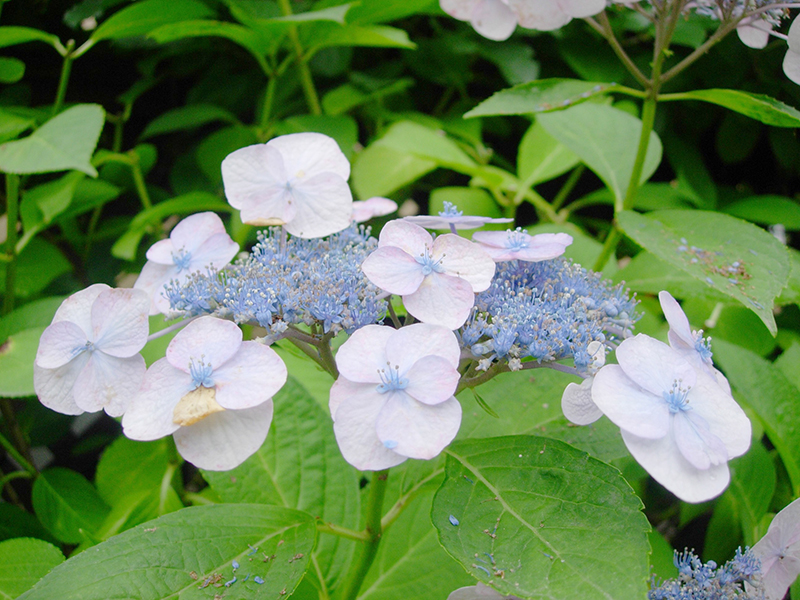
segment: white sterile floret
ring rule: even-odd
[[[104,284],[96,284],[67,298],[58,309],[51,324],[42,334],[34,365],[34,388],[41,402],[49,408],[58,412],[74,415],[104,409],[110,416],[120,416],[138,390],[145,373],[145,361],[139,353],[146,343],[149,329],[148,317],[149,299],[143,291],[128,289],[113,289]]]
[[[592,387],[595,373],[605,365],[606,349],[605,345],[598,341],[593,341],[587,345],[587,351],[592,359],[586,370],[591,374],[579,384],[569,383],[562,395],[562,411],[567,419],[576,425],[588,425],[598,420],[603,414],[592,399]]]
[[[767,534],[752,547],[752,552],[761,562],[761,580],[766,600],[782,600],[789,586],[793,583],[800,573],[800,499],[796,499],[777,514],[773,519],[769,527]]]
[[[472,240],[477,243],[496,262],[515,260],[534,262],[553,259],[564,254],[566,247],[573,243],[573,239],[570,235],[563,233],[545,233],[532,236],[520,228],[514,230],[502,231],[487,231],[477,232],[472,235]]]
[[[750,48],[759,49],[765,48],[768,43],[770,35],[773,29],[773,25],[762,19],[757,19],[750,22],[746,22],[737,26],[737,34],[741,41]]]
[[[746,452],[750,445],[751,431],[750,421],[732,397],[704,370],[694,368],[678,351],[646,335],[640,334],[622,342],[615,352],[619,365],[606,365],[595,375],[592,387],[592,399],[601,411],[620,428],[624,442],[635,459],[663,486],[686,502],[701,502],[717,496],[724,490],[730,479],[727,461]]]
[[[787,36],[788,49],[783,62],[783,69],[788,78],[794,82],[800,84],[800,18],[795,18],[790,27]]]
[[[479,581],[475,586],[462,587],[450,593],[447,600],[520,600],[515,596],[504,596],[490,587]]]
[[[351,215],[351,221],[358,223],[365,222],[375,217],[384,216],[392,213],[398,210],[398,205],[393,200],[381,197],[373,197],[363,201],[354,201],[352,205],[353,211]]]
[[[171,305],[164,294],[165,286],[175,279],[179,283],[185,282],[192,273],[208,268],[219,269],[229,264],[239,251],[239,246],[228,235],[220,217],[210,211],[188,216],[174,227],[169,238],[155,243],[146,253],[148,260],[134,286],[135,289],[140,289],[147,293],[151,299],[150,314],[169,313]]]
[[[712,354],[710,346],[710,338],[704,338],[702,330],[692,330],[687,317],[677,301],[666,291],[660,291],[659,299],[663,313],[670,327],[668,334],[668,339],[671,347],[679,352],[695,367],[703,370],[713,377],[724,390],[730,394],[731,389],[727,379],[721,372],[714,367],[712,360]]]
[[[430,229],[450,229],[453,234],[459,229],[475,229],[489,223],[508,223],[514,220],[510,218],[496,218],[480,216],[464,215],[463,211],[459,211],[455,205],[449,202],[444,202],[444,210],[440,211],[437,215],[417,215],[404,217],[403,220],[423,228]]]
[[[454,330],[462,326],[467,319],[474,304],[476,293],[488,289],[495,271],[495,263],[478,245],[454,234],[446,234],[433,238],[425,229],[402,220],[396,220],[386,224],[380,233],[378,249],[368,256],[362,265],[363,272],[372,283],[389,293],[400,295],[408,312],[421,321],[444,326]]]
[[[460,426],[462,410],[454,395],[460,376],[457,370],[460,356],[459,344],[453,332],[442,326],[418,323],[398,330],[386,326],[368,325],[356,331],[338,350],[336,362],[340,375],[330,390],[330,408],[337,442],[345,459],[359,470],[382,470],[404,462],[407,458],[428,459],[435,457],[453,440]]]
[[[132,439],[148,441],[173,434],[178,451],[188,461],[201,468],[209,470],[229,470],[240,464],[260,447],[266,438],[273,415],[272,397],[286,383],[287,371],[283,362],[272,349],[254,341],[242,341],[242,332],[235,323],[209,316],[200,318],[187,325],[170,343],[165,358],[155,362],[148,370],[139,393],[133,400],[122,421],[124,435]]]
[[[352,209],[352,195],[347,183],[350,173],[350,165],[334,139],[319,133],[299,133],[277,137],[264,144],[253,145],[235,151],[224,159],[221,166],[225,193],[230,204],[241,211],[241,218],[246,223],[258,226],[282,225],[289,234],[304,238],[323,237],[340,231],[349,226]]]

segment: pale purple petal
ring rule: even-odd
[[[592,399],[599,409],[613,422],[622,429],[644,438],[654,439],[666,436],[669,431],[670,424],[668,407],[661,395],[656,396],[635,384],[618,365],[606,365],[595,375],[592,387]]]
[[[795,17],[787,33],[787,42],[790,50],[794,52],[800,52],[800,18]]]
[[[149,314],[153,315],[161,313],[168,313],[170,310],[170,303],[164,295],[164,289],[166,284],[174,278],[178,278],[178,269],[174,264],[166,265],[148,261],[143,267],[141,272],[134,285],[134,289],[141,290],[145,292],[151,300],[150,303]]]
[[[737,26],[737,34],[741,41],[750,48],[759,49],[765,48],[768,43],[772,28],[771,24],[761,19],[758,19],[750,23]]]
[[[659,292],[659,299],[663,313],[670,327],[670,345],[674,348],[687,348],[693,350],[695,349],[695,339],[687,317],[677,301],[666,290]]]
[[[462,21],[469,21],[475,8],[483,0],[440,0],[440,6],[442,10],[451,16]]]
[[[91,309],[92,305],[96,299],[103,291],[111,289],[108,285],[102,284],[95,284],[85,289],[75,293],[64,300],[55,314],[52,322],[67,321],[73,322],[81,328],[89,339],[92,333],[91,318]]]
[[[553,259],[564,254],[565,249],[574,241],[570,235],[562,233],[530,235],[526,232],[519,230],[514,231],[510,230],[505,232],[491,231],[474,233],[472,239],[496,262],[515,260],[521,260],[529,262],[536,262]]]
[[[401,249],[415,259],[425,255],[426,249],[430,250],[433,246],[433,238],[425,229],[401,219],[388,222],[382,229],[379,238],[379,248],[390,246],[396,247]]]
[[[384,216],[395,212],[398,208],[397,203],[392,200],[381,197],[374,197],[363,201],[354,201],[352,205],[353,211],[351,215],[351,220],[357,223],[365,222],[375,217]]]
[[[502,41],[508,39],[515,30],[517,23],[517,15],[501,0],[482,0],[475,7],[471,15],[470,22],[477,33],[489,39],[496,41]]]
[[[654,395],[661,397],[664,392],[669,392],[675,381],[680,379],[682,388],[690,388],[694,386],[696,379],[696,372],[686,360],[679,353],[663,343],[643,334],[639,334],[633,338],[627,339],[621,343],[616,352],[618,363],[624,370],[626,375],[639,386]]]
[[[61,367],[71,361],[82,351],[86,351],[87,338],[85,332],[77,325],[70,321],[60,321],[52,324],[45,329],[40,338],[35,361],[36,366],[46,369],[53,369]]]
[[[404,250],[393,246],[385,246],[375,249],[364,261],[361,267],[363,272],[374,285],[392,294],[404,295],[412,293],[418,289],[424,278],[422,265]]]
[[[392,366],[398,366],[400,373],[405,373],[416,363],[425,357],[433,355],[444,358],[453,369],[457,368],[460,360],[460,348],[455,334],[450,330],[442,326],[424,323],[416,323],[412,325],[396,330],[385,346],[385,354],[386,358]]]
[[[425,277],[417,291],[409,295],[402,295],[404,305],[408,312],[421,321],[426,323],[442,325],[452,330],[458,329],[465,323],[474,304],[474,292],[471,284],[463,279],[444,274],[433,273]]]
[[[227,410],[215,413],[190,426],[180,427],[173,435],[178,451],[184,459],[202,469],[216,471],[223,471],[232,469],[239,465],[258,450],[266,439],[273,416],[273,402],[269,400],[257,406],[241,410]]]
[[[564,11],[573,18],[584,18],[595,15],[605,9],[606,5],[606,0],[557,0]]]
[[[156,241],[147,251],[146,256],[148,260],[161,265],[165,265],[174,266],[174,255],[177,249],[170,238]]]
[[[488,289],[495,272],[495,264],[491,257],[483,251],[479,245],[454,234],[444,234],[436,238],[433,246],[432,259],[439,262],[445,274],[455,276],[465,280],[470,283],[473,292],[477,293]]]
[[[512,600],[517,597],[511,596],[504,596],[490,587],[479,582],[474,586],[463,587],[454,591],[448,596],[447,600]]]
[[[697,503],[712,499],[722,493],[730,481],[730,475],[727,462],[704,470],[697,469],[684,458],[676,445],[673,435],[667,435],[659,439],[647,439],[638,437],[622,429],[622,438],[631,454],[650,475],[668,490],[686,502]]]
[[[224,232],[212,236],[207,239],[192,253],[192,257],[188,271],[193,272],[198,270],[204,271],[206,267],[211,267],[215,269],[220,269],[230,263],[239,251],[239,245],[231,239],[228,233]]]
[[[74,390],[75,403],[86,412],[95,412],[102,409],[110,416],[115,417],[121,416],[127,409],[131,401],[140,389],[146,370],[146,365],[142,356],[138,354],[130,357],[120,358],[108,355],[100,351],[91,352],[88,362],[75,381]]]
[[[800,43],[798,46],[798,51],[795,51],[790,48],[786,54],[783,63],[783,68],[784,72],[789,79],[795,83],[800,84]],[[798,23],[797,19],[794,23]]]
[[[752,547],[752,553],[761,560],[762,571],[762,581],[764,588],[766,600],[782,600],[788,588],[794,581],[800,573],[800,499],[796,499],[773,517],[766,535]]]
[[[368,388],[361,383],[352,382],[341,375],[332,385],[329,396],[329,410],[333,421],[336,421],[336,413],[342,402],[347,400],[351,395],[359,393]]]
[[[281,136],[270,140],[266,145],[279,151],[282,156],[287,174],[291,178],[313,177],[321,173],[329,172],[337,175],[345,181],[350,177],[350,164],[335,140],[328,136],[317,133],[298,133]]]
[[[141,290],[131,289],[109,289],[99,295],[92,307],[93,336],[96,348],[109,355],[123,358],[132,356],[140,351],[146,343],[149,332],[148,310],[150,306],[150,299],[146,293]]]
[[[540,30],[552,30],[557,29],[568,23],[572,19],[561,7],[556,0],[508,0],[509,7],[517,14],[519,23],[522,27]]]
[[[221,166],[225,194],[231,206],[263,218],[281,218],[284,213],[285,202],[283,196],[288,178],[281,153],[276,149],[266,144],[258,144],[235,150],[223,160]]]
[[[378,325],[368,325],[355,331],[350,337],[339,349],[336,356],[336,364],[341,375],[353,382],[362,383],[371,383],[376,385],[381,383],[379,372],[387,367],[386,346],[389,339],[399,331],[390,327]]]
[[[438,455],[454,438],[460,426],[462,411],[460,403],[454,397],[435,405],[429,405],[418,402],[406,393],[399,391],[387,394],[389,398],[377,417],[377,435],[385,447],[390,448],[399,455],[421,459],[430,459]]]
[[[213,236],[222,234],[227,235],[224,225],[220,217],[212,212],[204,212],[191,215],[183,219],[171,230],[170,237],[176,250],[187,251],[193,255],[203,244]]]
[[[459,230],[473,229],[481,227],[488,223],[510,223],[515,219],[507,218],[496,218],[468,215],[439,215],[416,215],[403,217],[401,220],[427,229],[445,229],[449,230],[453,227]]]
[[[434,405],[447,401],[452,397],[458,385],[460,374],[445,357],[431,355],[418,360],[408,371],[402,374],[409,382],[404,391],[410,396],[423,404]]]
[[[720,464],[726,463],[730,458],[722,441],[712,433],[707,422],[692,409],[685,411],[680,411],[673,416],[673,426],[676,445],[685,459],[698,469],[704,470]]]
[[[123,432],[128,438],[143,441],[155,440],[175,432],[180,427],[173,422],[173,411],[183,396],[190,392],[192,388],[191,376],[169,364],[166,357],[157,361],[148,369],[140,390],[131,401],[122,419]]]
[[[404,462],[407,458],[387,448],[378,437],[375,426],[378,416],[388,400],[389,394],[379,394],[373,384],[353,384],[341,387],[339,391],[347,391],[349,395],[336,401],[334,432],[341,452],[346,461],[360,470],[380,470],[389,468]]]
[[[345,178],[334,172],[321,172],[294,184],[292,188],[292,200],[295,212],[293,218],[287,219],[285,227],[288,233],[303,238],[323,237],[341,231],[350,225],[350,216],[352,212],[352,194]]]
[[[733,397],[720,386],[713,377],[703,372],[698,372],[696,384],[690,391],[687,397],[691,410],[699,415],[707,422],[711,432],[722,441],[730,458],[742,455],[750,448],[752,430],[750,421]]]
[[[74,386],[76,381],[89,359],[89,353],[84,353],[59,368],[51,369],[46,369],[34,364],[34,388],[39,400],[44,406],[62,414],[73,415],[81,414],[85,411],[76,404],[74,396]]]
[[[588,425],[598,420],[603,414],[592,399],[592,390],[593,378],[588,378],[580,384],[572,383],[568,384],[563,393],[561,403],[563,413],[568,420],[578,425]]]
[[[276,394],[283,386],[287,379],[287,370],[284,363],[274,350],[257,342],[245,341],[241,345],[237,353],[219,368],[214,370],[213,375],[216,392],[215,401],[227,409],[245,409],[261,404]]]
[[[242,341],[242,333],[237,325],[229,321],[206,315],[190,323],[177,334],[167,348],[166,357],[174,367],[188,373],[192,362],[210,364],[215,371],[239,351]]]

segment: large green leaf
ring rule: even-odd
[[[36,295],[44,289],[56,278],[72,270],[72,266],[57,247],[35,236],[17,256],[17,273],[15,283],[15,291],[17,296],[24,297],[30,297]],[[6,264],[0,260],[0,280],[5,279]]]
[[[34,125],[35,121],[32,117],[21,116],[9,111],[0,109],[0,142],[4,142],[15,138],[20,134]]]
[[[781,224],[788,230],[800,230],[800,203],[787,197],[766,195],[768,196],[756,196],[737,201],[727,206],[723,209],[725,213],[757,223],[766,225]]]
[[[83,104],[69,108],[48,121],[28,137],[0,145],[0,170],[16,174],[40,173],[76,169],[94,177],[98,175],[90,161],[106,118],[103,108],[96,104]]]
[[[29,589],[52,569],[64,561],[64,556],[58,548],[44,541],[30,538],[21,538],[4,541],[0,543],[0,598],[10,600],[17,597]]]
[[[192,104],[183,107],[179,107],[168,111],[150,122],[141,135],[141,139],[172,132],[196,128],[211,122],[220,121],[232,124],[238,123],[237,117],[225,109],[211,104]]]
[[[8,26],[0,27],[0,47],[7,47],[33,41],[40,41],[55,47],[60,43],[58,37],[41,30],[26,27]]]
[[[375,196],[387,196],[432,171],[438,166],[436,162],[383,145],[379,139],[357,155],[352,168],[352,184],[357,196],[363,200]]]
[[[162,25],[193,19],[201,19],[210,17],[214,14],[205,3],[196,0],[141,0],[116,13],[100,25],[93,33],[91,37],[95,42],[106,39],[118,39],[127,37],[144,35]]]
[[[355,47],[387,47],[413,49],[417,46],[410,40],[405,30],[383,25],[338,25],[334,23],[315,23],[301,30],[301,38],[304,44],[317,49],[334,46]]]
[[[9,84],[15,83],[21,80],[25,72],[25,63],[19,59],[8,57],[0,57],[0,83]]]
[[[65,543],[76,544],[93,535],[99,528],[109,511],[109,507],[102,500],[93,486],[79,473],[61,467],[57,467],[41,473],[34,483],[32,494],[32,502],[34,510],[41,523],[58,539]]]
[[[302,510],[328,521],[350,528],[358,528],[360,514],[359,477],[356,471],[344,461],[334,438],[331,418],[295,380],[291,379],[274,398],[275,415],[270,432],[264,445],[239,467],[227,472],[204,471],[204,476],[224,502],[257,502]],[[323,536],[315,550],[316,561],[327,586],[333,584],[349,563],[354,545],[336,536]]]
[[[617,221],[625,233],[637,243],[663,260],[683,270],[721,293],[734,299],[756,313],[774,335],[777,330],[772,310],[775,298],[787,282],[790,272],[789,257],[784,246],[768,233],[751,224],[723,214],[703,211],[670,210],[650,213],[646,216],[630,211],[625,211],[617,215]]]
[[[30,396],[35,393],[33,383],[33,364],[44,327],[37,327],[17,332],[9,336],[0,346],[0,395],[7,397],[21,397]]]
[[[800,111],[773,98],[762,94],[756,94],[739,90],[723,89],[704,89],[668,95],[665,99],[674,100],[698,100],[715,104],[729,109],[766,124],[779,127],[800,127]]]
[[[736,507],[741,525],[745,544],[752,547],[760,537],[757,533],[759,524],[763,516],[767,513],[776,485],[776,475],[774,466],[770,455],[761,443],[756,441],[745,455],[736,458],[730,462],[731,476],[731,483],[725,494],[729,494],[732,498]]]
[[[438,7],[436,0],[402,0],[398,1],[376,0],[360,0],[360,2],[349,2],[351,6],[345,17],[348,23],[367,24],[395,21],[399,19]],[[315,5],[318,9],[346,4],[343,0],[323,0]]]
[[[620,87],[615,84],[591,82],[571,79],[552,78],[525,83],[498,92],[465,114],[465,118],[484,116],[529,114],[561,110],[585,101],[595,96],[615,91]]]
[[[31,302],[14,310],[13,312],[0,318],[0,343],[6,340],[7,336],[32,328],[44,328],[50,324],[54,315],[64,298],[63,296],[45,298]]]
[[[505,594],[534,599],[595,600],[599,598],[619,600],[639,600],[645,596],[649,574],[647,534],[650,528],[641,510],[642,504],[617,470],[560,441],[531,435],[461,441],[447,449],[446,480],[434,498],[432,517],[443,547],[475,577]]]
[[[519,179],[531,186],[554,178],[566,172],[578,164],[580,160],[577,155],[551,136],[540,123],[535,122],[527,131],[520,142],[517,165],[517,175]]]
[[[71,203],[78,185],[84,178],[85,174],[79,171],[72,171],[57,179],[24,191],[20,207],[20,212],[24,229],[24,233],[17,245],[18,253],[26,245],[34,235],[43,229],[68,208]]]
[[[777,366],[748,350],[721,340],[713,340],[714,360],[721,366],[734,389],[738,391],[746,403],[759,417],[770,440],[779,453],[793,486],[795,497],[800,493],[800,457],[796,451],[800,446],[800,392]]]
[[[591,103],[576,106],[568,110],[539,115],[537,120],[549,134],[577,155],[590,169],[596,173],[614,195],[618,204],[624,200],[632,174],[642,130],[642,122],[630,114],[609,106]],[[661,142],[655,132],[651,132],[650,139],[639,183],[645,182],[654,172],[661,162],[662,150]]]
[[[28,600],[107,600],[111,598],[210,600],[216,596],[254,600],[281,598],[290,595],[305,572],[315,539],[315,526],[312,516],[299,511],[262,505],[239,504],[195,507],[184,509],[138,526],[73,557],[55,569],[21,598]],[[241,567],[234,573],[232,567],[234,559]],[[236,581],[228,587],[221,587],[235,577]],[[263,585],[257,582],[256,577],[264,580]]]

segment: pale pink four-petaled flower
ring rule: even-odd
[[[110,416],[121,416],[139,388],[146,369],[145,362],[139,353],[146,343],[149,329],[148,316],[149,298],[143,291],[128,289],[113,289],[104,284],[95,284],[68,297],[58,309],[51,324],[42,334],[34,365],[34,388],[42,404],[58,412],[74,415],[104,409]]]
[[[387,215],[397,211],[398,207],[397,203],[390,199],[379,197],[373,197],[363,201],[353,201],[352,208],[351,220],[356,223],[360,223],[365,222],[373,218]]]
[[[192,273],[209,268],[220,269],[232,261],[240,248],[228,235],[220,218],[213,212],[205,212],[192,215],[184,219],[173,228],[169,238],[160,241],[151,246],[146,255],[148,260],[133,288],[144,290],[151,298],[150,314],[169,313],[171,305],[165,296],[165,286],[175,279],[179,284],[186,281]]]
[[[344,458],[359,470],[382,470],[404,462],[407,458],[428,459],[437,456],[456,435],[461,421],[461,406],[454,396],[460,377],[458,370],[460,348],[454,332],[437,325],[418,323],[398,330],[385,326],[369,325],[356,331],[338,350],[336,362],[340,375],[330,390],[330,407],[336,438]]]
[[[350,164],[333,139],[320,133],[299,133],[277,137],[264,144],[253,145],[234,151],[224,159],[221,166],[225,193],[229,203],[240,210],[243,222],[259,226],[282,225],[289,234],[304,238],[323,237],[345,229],[351,222],[352,196],[347,180],[350,174]]]
[[[515,260],[530,262],[536,262],[553,259],[564,254],[566,247],[572,243],[573,239],[570,235],[563,233],[547,233],[531,235],[519,228],[503,232],[499,231],[487,231],[477,232],[472,235],[472,240],[477,243],[496,262],[501,262]]]
[[[209,316],[200,318],[187,325],[169,344],[166,357],[155,362],[147,372],[140,390],[123,416],[122,424],[126,437],[138,440],[153,440],[172,434],[179,452],[188,461],[201,468],[212,470],[228,470],[238,465],[255,452],[265,440],[273,415],[272,396],[286,383],[287,371],[283,362],[272,349],[254,341],[242,341],[242,332],[235,323]]]
[[[474,304],[475,293],[488,289],[495,271],[494,261],[476,244],[454,234],[445,234],[434,238],[422,228],[404,221],[391,221],[382,230],[379,239],[379,247],[363,263],[362,270],[373,284],[390,293],[400,295],[407,311],[421,321],[445,326],[453,330],[464,324]]]
[[[761,580],[766,600],[782,600],[790,586],[800,574],[800,499],[796,499],[782,510],[773,518],[766,535],[757,542],[752,548],[752,553],[761,560]]]

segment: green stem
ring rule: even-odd
[[[557,211],[559,210],[577,184],[580,178],[585,171],[586,167],[581,164],[574,169],[552,202],[552,208]]]
[[[414,498],[427,483],[439,477],[444,471],[443,467],[435,470],[428,476],[418,482],[405,494],[401,497],[383,517],[381,521],[381,525],[384,532],[388,529],[393,522],[398,518],[404,509]]]
[[[361,548],[360,553],[342,586],[341,600],[355,600],[363,582],[376,556],[382,535],[381,515],[388,479],[388,470],[381,470],[373,474],[367,501],[366,514],[366,528],[367,540]]]
[[[2,313],[4,315],[9,313],[14,309],[15,295],[16,263],[17,223],[19,216],[19,175],[8,173],[6,177],[6,230],[6,256],[8,261],[6,267],[5,292]]]
[[[27,471],[16,471],[5,476],[0,469],[0,476],[4,482],[0,489],[4,489],[10,501],[21,509],[26,510],[16,491],[10,483],[11,480],[20,477],[29,475]],[[14,475],[17,473],[21,475]]]
[[[301,83],[309,110],[313,115],[321,115],[322,111],[319,99],[316,91],[308,64],[305,58],[302,46],[299,37],[296,26],[293,26],[289,31],[289,37],[293,45]],[[293,15],[289,0],[277,0],[284,17]]]
[[[216,502],[197,493],[188,492],[183,495],[183,500],[190,503],[195,506],[202,505],[212,505],[216,504]]]
[[[605,11],[603,11],[597,17],[601,27],[600,32],[605,38],[618,58],[635,79],[644,87],[648,87],[651,81],[647,78],[636,65],[622,47],[615,35]]]
[[[615,199],[615,214],[623,210],[627,210],[632,208],[639,188],[644,165],[654,124],[657,102],[657,93],[655,90],[653,96],[645,100],[643,104],[642,117],[642,128],[639,140],[637,152],[627,190],[624,199]]]
[[[277,77],[273,76],[268,78],[268,82],[266,88],[259,121],[259,125],[262,135],[266,137],[271,118],[273,104]]]
[[[146,186],[141,168],[138,154],[133,149],[127,153],[132,160],[130,164],[135,186],[144,209],[148,210],[153,207]]]
[[[328,334],[324,336],[320,345],[319,346],[319,353],[325,369],[336,379],[338,378],[339,374],[337,366],[331,349],[330,342],[333,338],[333,336]]]
[[[369,538],[367,531],[362,531],[358,532],[332,523],[326,523],[322,522],[321,518],[317,518],[316,527],[318,532],[321,533],[333,535],[360,542],[367,542]]]
[[[74,59],[73,52],[75,43],[74,40],[69,40],[66,45],[66,52],[63,58],[62,68],[52,112],[52,116],[57,115],[62,109],[65,97],[71,70],[71,66]]]
[[[614,225],[605,240],[601,253],[593,267],[594,272],[601,272],[610,258],[613,254],[619,242],[622,238],[622,234]]]
[[[0,435],[0,443],[6,450],[11,457],[26,471],[32,476],[35,477],[38,475],[38,471],[29,460],[24,457],[22,453],[15,448],[13,444],[2,435]],[[9,403],[9,399],[2,399],[1,404]],[[8,426],[13,432],[12,424],[5,420]],[[3,416],[6,420],[6,414],[5,407],[3,407]],[[16,427],[16,421],[14,418],[14,424]],[[19,431],[18,425],[16,428]]]
[[[21,478],[32,479],[33,477],[29,472],[25,471],[14,471],[0,478],[0,489],[6,486],[12,480]]]

